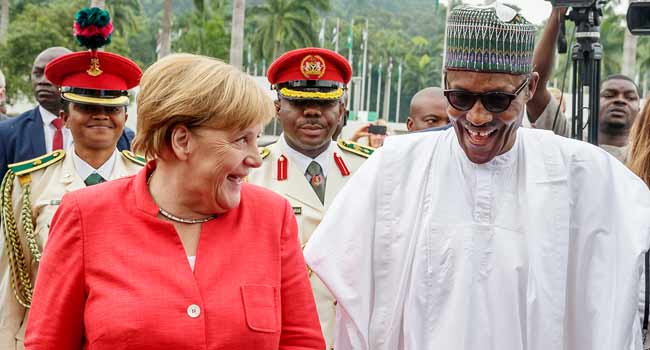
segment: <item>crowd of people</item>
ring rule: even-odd
[[[348,118],[346,89],[354,73],[346,58],[323,47],[286,51],[270,65],[267,74],[275,99],[238,68],[211,57],[173,53],[143,71],[130,59],[103,49],[113,29],[108,12],[97,8],[83,9],[76,15],[75,36],[87,49],[76,53],[62,47],[47,48],[35,58],[31,76],[36,107],[10,119],[0,113],[0,218],[0,349],[333,349],[340,350],[455,349],[562,349],[643,350],[648,320],[646,273],[650,240],[650,106],[641,107],[639,87],[623,74],[604,78],[600,92],[599,147],[571,138],[563,96],[548,86],[562,9],[555,7],[538,42],[535,27],[513,9],[499,3],[489,6],[462,5],[452,10],[447,20],[444,86],[421,89],[411,100],[405,135],[395,135],[383,118],[360,127],[349,140],[340,136]],[[258,149],[257,137],[274,117],[284,130],[276,142]],[[138,85],[136,133],[126,127],[129,91]],[[0,106],[4,106],[4,78],[0,73]]]

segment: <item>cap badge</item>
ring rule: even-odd
[[[100,69],[100,65],[99,58],[95,57],[94,56],[91,60],[89,69],[86,71],[88,75],[95,77],[100,75],[104,72]]]
[[[324,59],[318,55],[306,55],[301,62],[301,66],[300,68],[303,75],[308,79],[320,79],[325,73],[326,67]]]

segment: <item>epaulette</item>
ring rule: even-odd
[[[56,150],[56,151],[43,155],[33,159],[12,164],[8,165],[8,169],[12,171],[16,176],[20,177],[41,169],[45,168],[51,165],[56,163],[61,160],[65,157],[65,150]]]
[[[143,157],[132,152],[127,150],[123,150],[121,153],[123,157],[124,157],[130,161],[139,165],[144,166],[146,165],[146,159]]]
[[[263,147],[259,149],[260,155],[262,158],[263,159],[264,159],[269,156],[271,152],[270,149],[266,148],[267,147]]]
[[[367,146],[351,141],[346,141],[341,139],[337,141],[337,145],[343,150],[353,153],[366,158],[370,157],[376,149],[372,147]]]

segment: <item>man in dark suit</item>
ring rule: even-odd
[[[32,85],[34,96],[38,103],[37,107],[13,118],[0,122],[0,178],[3,178],[9,164],[31,159],[57,149],[64,149],[71,144],[72,138],[68,129],[63,126],[59,115],[62,105],[58,88],[45,78],[44,72],[46,64],[59,56],[72,52],[68,49],[61,47],[51,47],[40,53],[35,59],[31,74]],[[125,128],[117,146],[119,150],[129,150],[134,134],[132,130]]]

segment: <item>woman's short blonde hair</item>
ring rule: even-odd
[[[163,149],[170,145],[171,132],[177,125],[184,125],[190,128],[204,126],[230,131],[241,130],[257,124],[266,124],[274,117],[275,110],[272,100],[252,78],[235,67],[213,58],[198,55],[184,54],[173,54],[158,61],[145,71],[140,83],[140,91],[137,97],[137,133],[133,143],[133,150],[149,159],[159,157]]]
[[[630,146],[627,163],[627,166],[649,186],[650,186],[650,101],[647,100],[642,110],[636,119],[631,130],[630,139]]]

